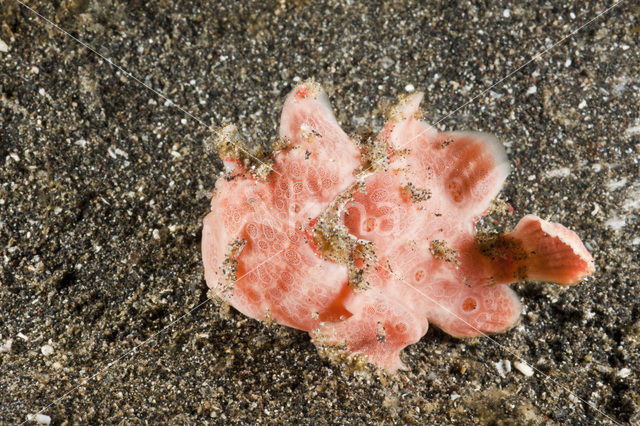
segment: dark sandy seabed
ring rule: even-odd
[[[232,423],[373,424],[640,424],[639,174],[640,136],[640,2],[628,0],[457,112],[448,114],[608,7],[612,1],[458,2],[368,2],[94,1],[84,0],[28,1],[31,6],[209,124],[238,123],[250,144],[267,143],[275,137],[283,98],[295,82],[313,77],[327,89],[341,124],[350,133],[381,127],[385,108],[410,85],[425,91],[424,118],[441,128],[491,131],[504,143],[513,169],[500,197],[516,210],[484,219],[482,229],[507,229],[528,211],[575,229],[595,256],[597,273],[575,287],[565,288],[529,282],[514,286],[525,305],[521,323],[505,334],[463,342],[434,329],[402,355],[410,370],[392,378],[373,369],[355,370],[323,359],[304,332],[252,320],[209,302],[155,335],[207,298],[200,255],[201,224],[221,163],[205,146],[212,132],[11,0],[0,0],[0,37],[10,49],[0,55],[0,359],[0,423],[14,424],[41,410],[56,424]],[[529,378],[512,367],[518,356],[540,371]],[[508,365],[513,368],[502,376],[495,364]]]

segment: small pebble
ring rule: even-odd
[[[0,347],[0,353],[7,353],[11,351],[13,341],[11,340],[13,339],[9,339],[5,341],[5,343],[1,346]]]
[[[527,377],[529,377],[533,376],[534,372],[534,370],[530,366],[525,363],[519,361],[515,361],[513,364],[515,368]]]
[[[8,45],[1,39],[0,40],[0,52],[7,53],[9,49]]]
[[[620,369],[617,373],[617,376],[622,378],[626,378],[627,377],[631,374],[631,370],[630,369],[625,367],[625,368]]]
[[[28,414],[27,416],[27,420],[30,421],[34,421],[38,424],[45,425],[49,425],[51,422],[51,417],[47,415],[41,414]]]
[[[45,345],[41,347],[41,351],[44,356],[49,356],[53,354],[54,352],[54,348],[50,345]]]
[[[410,84],[407,84],[405,87],[405,91],[409,93],[413,92],[415,89],[414,85]]]

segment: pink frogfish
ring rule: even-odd
[[[387,113],[387,122],[378,135],[350,137],[342,130],[320,85],[312,81],[299,84],[287,97],[283,107],[278,138],[271,153],[249,152],[233,126],[224,127],[218,134],[217,145],[226,173],[217,180],[209,214],[204,219],[202,251],[206,281],[212,297],[223,299],[246,316],[308,331],[317,346],[341,357],[356,357],[391,372],[404,367],[399,355],[403,348],[422,339],[430,322],[452,336],[461,338],[506,331],[518,322],[521,310],[519,298],[506,284],[522,280],[538,280],[571,286],[595,271],[593,259],[577,235],[560,224],[551,223],[533,215],[525,215],[510,233],[476,233],[475,225],[492,204],[510,170],[503,147],[490,135],[467,132],[440,133],[421,120],[420,106],[422,92],[403,98]]]

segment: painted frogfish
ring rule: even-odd
[[[594,260],[577,235],[566,227],[526,214],[509,233],[477,233],[474,225],[487,211],[510,171],[503,146],[487,134],[467,132],[440,133],[422,121],[419,106],[424,94],[416,93],[401,99],[387,114],[387,122],[377,135],[350,137],[340,128],[321,85],[311,81],[297,85],[284,101],[278,138],[271,153],[250,153],[233,125],[221,129],[215,142],[224,164],[224,175],[217,180],[209,214],[204,219],[202,250],[206,281],[212,297],[221,298],[249,317],[272,321],[309,332],[315,345],[342,356],[357,356],[389,372],[405,366],[399,357],[402,349],[424,337],[430,322],[452,336],[463,338],[504,331],[517,323],[521,310],[519,298],[506,284],[522,280],[539,280],[571,286],[594,271]]]

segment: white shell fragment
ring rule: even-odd
[[[511,372],[511,362],[508,360],[501,360],[499,361],[494,363],[495,367],[499,374],[502,378],[505,378],[507,374]]]
[[[34,421],[38,424],[45,425],[49,425],[51,422],[51,417],[47,415],[41,414],[28,414],[27,416],[27,420],[30,421]]]
[[[0,353],[7,353],[11,351],[13,340],[11,339],[9,339],[5,341],[5,343],[0,346]]]
[[[513,364],[515,368],[527,377],[529,377],[533,376],[534,372],[533,368],[531,367],[527,364],[519,361],[515,361]]]

